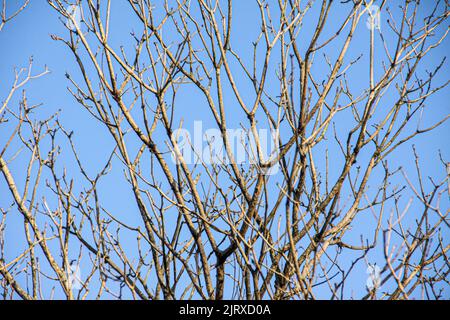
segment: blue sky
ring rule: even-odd
[[[51,34],[67,37],[68,33],[58,15],[45,1],[32,0],[29,7],[12,22],[8,24],[0,34],[0,100],[7,94],[14,75],[13,68],[26,67],[29,59],[33,57],[35,73],[41,72],[47,66],[50,73],[25,85],[29,103],[42,104],[35,118],[47,116],[59,111],[59,118],[68,131],[74,130],[74,140],[81,158],[89,173],[93,174],[103,167],[115,145],[107,130],[88,114],[69,93],[68,89],[71,85],[65,76],[66,71],[79,81],[80,75],[72,55],[64,45],[51,39]],[[412,180],[416,182],[412,145],[417,145],[424,176],[441,178],[445,175],[439,162],[439,150],[447,161],[450,157],[448,142],[450,127],[447,122],[432,132],[420,136],[399,148],[388,158],[391,168],[402,166]],[[119,161],[114,160],[112,173],[103,179],[100,187],[103,203],[119,217],[127,219],[127,224],[140,224],[140,218],[129,186],[125,183],[123,169]],[[259,16],[252,1],[235,1],[235,11],[232,43],[249,63],[252,57],[252,41],[257,37]],[[369,32],[362,23],[357,30],[347,62],[363,54],[359,62],[348,73],[353,90],[367,88],[368,71],[367,65],[368,37]],[[213,118],[208,114],[204,100],[193,88],[185,87],[177,101],[179,108],[178,119],[183,119],[186,128],[192,128],[194,121],[202,120],[205,126],[212,125]],[[130,32],[140,28],[130,16],[129,6],[121,1],[113,1],[112,14],[111,41],[113,48],[130,47]],[[450,93],[448,89],[440,92],[426,102],[429,106],[424,114],[423,127],[449,114]],[[6,254],[11,259],[21,253],[23,237],[21,217],[11,217],[6,232]],[[346,289],[349,297],[353,292],[357,296],[363,294],[366,276],[364,264],[356,271],[356,275]],[[235,112],[236,102],[228,87],[225,99],[227,106],[228,126],[238,128],[243,119]],[[338,166],[342,159],[336,146],[329,143],[320,144],[317,149],[318,167],[324,166],[324,150],[329,147],[333,165]],[[422,71],[437,64],[441,58],[449,53],[450,45],[447,40],[428,57]],[[24,176],[23,167],[29,156],[25,154],[18,157],[10,166],[19,186],[23,185]],[[337,4],[324,35],[331,35],[336,21],[340,21],[347,11],[343,5]],[[365,234],[374,225],[363,217],[356,230],[352,230],[348,236],[349,240],[358,240],[361,234]],[[63,146],[61,167],[73,168],[75,164],[68,146]],[[313,28],[318,8],[316,4],[305,22],[305,40]],[[450,69],[447,62],[435,80],[435,84],[447,82]],[[317,68],[315,74],[326,75],[327,68],[322,56],[316,56]],[[238,78],[245,97],[249,101],[254,98],[254,93],[244,81]],[[0,147],[9,137],[11,128],[8,124],[0,128]],[[346,114],[335,118],[337,131],[346,129]],[[4,183],[0,183],[0,207],[5,206],[7,190]],[[369,254],[370,262],[383,263],[380,251]],[[380,181],[382,171],[380,167],[374,172],[373,187]],[[380,68],[382,54],[378,37],[376,59]],[[401,186],[406,184],[400,175],[393,181]],[[331,47],[328,53],[331,58],[335,57],[337,47]],[[12,156],[18,147],[17,143],[11,147],[8,156]],[[273,73],[269,81],[274,82],[273,91],[278,90]],[[409,191],[401,201],[404,206],[408,201]],[[331,178],[336,177],[341,171],[330,171]],[[396,95],[391,92],[386,97],[387,102]],[[8,10],[13,10],[14,4],[8,0]],[[136,241],[124,238],[132,247]],[[302,50],[302,37],[298,41]],[[72,172],[72,176],[77,177],[78,172]],[[271,192],[278,192],[274,186]],[[51,287],[44,288],[48,293]],[[275,62],[278,53],[274,53]],[[448,240],[448,229],[445,234]]]

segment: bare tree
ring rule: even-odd
[[[435,80],[446,61],[432,61],[435,68],[424,72],[431,64],[426,59],[444,42],[448,32],[449,3],[445,2],[404,1],[389,9],[387,1],[346,1],[254,0],[251,5],[259,16],[257,37],[246,52],[238,43],[240,32],[233,22],[235,0],[128,0],[123,17],[139,26],[121,48],[111,38],[118,13],[112,14],[116,1],[82,0],[75,7],[63,0],[47,0],[68,30],[51,38],[65,45],[79,69],[78,75],[67,74],[70,94],[109,133],[114,145],[100,171],[93,175],[85,164],[99,161],[79,156],[74,138],[80,129],[66,130],[56,114],[42,121],[35,112],[39,106],[29,105],[24,91],[17,105],[10,102],[26,82],[47,73],[34,74],[30,67],[17,73],[11,92],[1,105],[0,130],[9,137],[0,148],[0,168],[9,194],[1,195],[0,252],[1,289],[4,298],[45,299],[63,296],[68,299],[122,298],[145,299],[370,299],[449,298],[448,226],[449,164],[441,157],[442,180],[423,177],[419,147],[411,151],[416,173],[390,165],[390,160],[401,155],[395,152],[417,136],[444,124],[449,115],[425,127],[422,120],[430,105],[429,99],[448,85]],[[114,172],[122,173],[133,197],[119,196],[131,205],[126,214],[117,211],[101,190],[103,181]],[[186,134],[184,117],[194,113],[217,133],[200,151]],[[22,215],[24,251],[14,259],[6,259],[5,242],[18,241],[4,236],[9,220],[18,214]],[[366,26],[366,48],[356,44],[355,34]],[[182,101],[187,97],[196,96],[200,104],[192,107]],[[13,166],[18,157],[29,157],[26,166]],[[383,259],[383,264],[374,265],[369,257],[372,253]],[[230,135],[230,128],[240,128],[243,138]],[[365,79],[355,79],[354,69],[364,70]],[[9,20],[4,2],[1,28]],[[269,138],[262,136],[260,128],[268,129]],[[267,155],[268,142],[276,147]],[[356,284],[365,291],[351,289]]]

